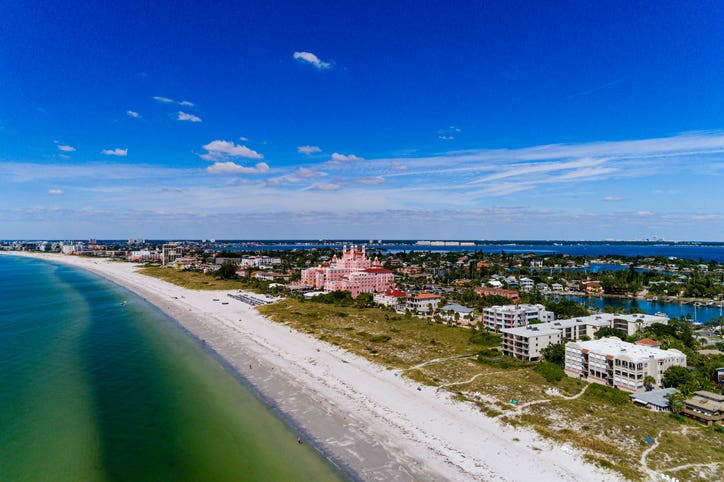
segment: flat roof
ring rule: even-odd
[[[541,323],[543,324],[528,325],[524,327],[504,328],[500,330],[503,333],[526,337],[533,337],[550,335],[561,334],[561,329],[546,327],[551,323]]]
[[[637,361],[643,361],[647,360],[652,356],[657,359],[669,358],[673,356],[685,356],[680,351],[673,349],[666,350],[625,342],[616,337],[607,337],[596,340],[572,342],[581,348],[586,349],[593,353],[611,355],[617,358],[625,357]]]

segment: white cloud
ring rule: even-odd
[[[179,110],[178,115],[178,120],[181,121],[188,121],[196,123],[197,122],[202,122],[201,118],[195,115],[186,113]]]
[[[70,159],[70,156],[65,154],[59,154],[58,156],[61,158],[66,159]]]
[[[450,126],[443,129],[438,129],[438,138],[442,140],[454,140],[457,133],[461,132],[460,128],[454,126]]]
[[[204,160],[213,161],[223,160],[226,158],[230,158],[243,157],[253,159],[262,159],[263,155],[245,146],[235,144],[231,141],[215,140],[203,146],[207,153],[199,156]]]
[[[101,151],[102,154],[116,156],[122,157],[126,157],[128,152],[128,149],[114,148],[116,149],[105,149]]]
[[[212,174],[263,174],[269,172],[270,169],[268,165],[264,162],[257,163],[254,167],[245,167],[230,161],[226,161],[224,162],[216,162],[205,170]]]
[[[129,117],[135,118],[139,118],[143,117],[137,112],[132,110],[127,110],[126,113]]]
[[[67,152],[73,152],[77,149],[69,145],[58,145],[57,147],[60,151]]]
[[[623,201],[624,199],[623,197],[615,196],[607,196],[603,198],[604,201],[609,202],[614,202]]]
[[[343,184],[339,183],[318,183],[320,184],[315,184],[310,187],[309,190],[324,191],[337,191],[343,188]]]
[[[350,161],[361,161],[365,159],[357,156],[353,154],[346,155],[335,152],[331,156],[330,162],[335,163],[345,162]]]
[[[298,51],[293,54],[294,59],[301,62],[309,64],[320,70],[324,70],[329,69],[332,67],[331,63],[325,62],[320,59],[314,54],[310,52]]]
[[[375,185],[384,183],[385,179],[381,176],[377,176],[373,177],[361,178],[356,179],[357,182],[362,184],[369,185]]]
[[[404,171],[408,169],[408,166],[403,164],[396,161],[392,161],[391,164],[392,169],[398,171]]]
[[[318,153],[322,151],[322,149],[318,146],[304,145],[306,146],[298,146],[297,149],[298,153],[304,154],[306,155],[310,155],[314,153]]]
[[[300,178],[307,179],[320,177],[326,175],[326,174],[315,169],[306,168],[304,167],[300,167],[294,172],[293,176]]]
[[[161,103],[174,104],[181,106],[192,107],[195,105],[194,103],[186,100],[178,101],[167,97],[159,96],[154,96],[153,99]]]
[[[65,193],[60,189],[49,189],[48,192],[48,194],[53,195],[61,195]]]
[[[248,138],[243,136],[242,136],[238,138],[240,139],[238,140],[241,140],[243,142],[247,142],[248,140]]]

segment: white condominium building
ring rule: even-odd
[[[542,322],[554,321],[554,313],[546,310],[542,304],[528,305],[530,304],[521,304],[519,305],[500,305],[484,308],[483,313],[483,323],[485,327],[494,332],[498,333],[501,329],[518,327],[527,325],[531,319],[537,319]]]
[[[498,331],[502,334],[502,343],[503,353],[520,359],[532,361],[539,360],[541,355],[541,350],[552,344],[560,343],[566,340],[578,340],[584,337],[593,338],[596,332],[603,327],[613,327],[621,330],[628,335],[635,333],[638,329],[656,323],[667,323],[668,318],[660,316],[645,315],[641,314],[627,315],[601,313],[599,314],[544,323],[515,328],[503,328]]]
[[[649,375],[654,379],[656,384],[660,386],[663,373],[671,366],[686,366],[686,356],[681,352],[675,349],[664,350],[625,342],[615,337],[609,337],[593,341],[577,342],[570,342],[566,344],[565,355],[565,372],[570,376],[584,379],[605,385],[612,386],[631,392],[636,392],[644,390],[644,378]]]
[[[562,332],[558,329],[550,328],[551,323],[546,323],[513,328],[505,328],[501,330],[502,336],[502,349],[504,354],[510,356],[529,361],[536,361],[540,359],[541,355],[541,350],[550,345],[562,342]]]

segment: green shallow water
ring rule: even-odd
[[[32,259],[0,256],[0,480],[23,481],[332,481],[346,478],[307,444],[297,444],[297,436],[252,393],[171,320],[139,298],[105,280],[76,269]]]

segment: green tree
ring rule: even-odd
[[[603,327],[598,330],[595,334],[595,338],[598,339],[605,337],[614,336],[619,338],[623,340],[628,336],[621,330],[615,328],[607,327]]]
[[[650,375],[646,375],[643,380],[644,386],[645,386],[647,391],[651,391],[656,382],[655,378]]]
[[[236,264],[230,261],[225,261],[220,268],[216,273],[217,278],[224,279],[232,279],[236,278],[236,272],[237,268],[238,268]]]
[[[684,396],[679,392],[674,392],[666,395],[665,397],[669,402],[673,413],[680,414],[683,409]]]
[[[668,387],[680,388],[694,381],[694,375],[686,367],[680,366],[672,366],[665,371],[662,378],[663,384]]]
[[[545,358],[545,360],[549,362],[560,366],[564,366],[565,362],[565,343],[559,343],[557,344],[552,344],[547,347],[542,349],[541,352]]]

